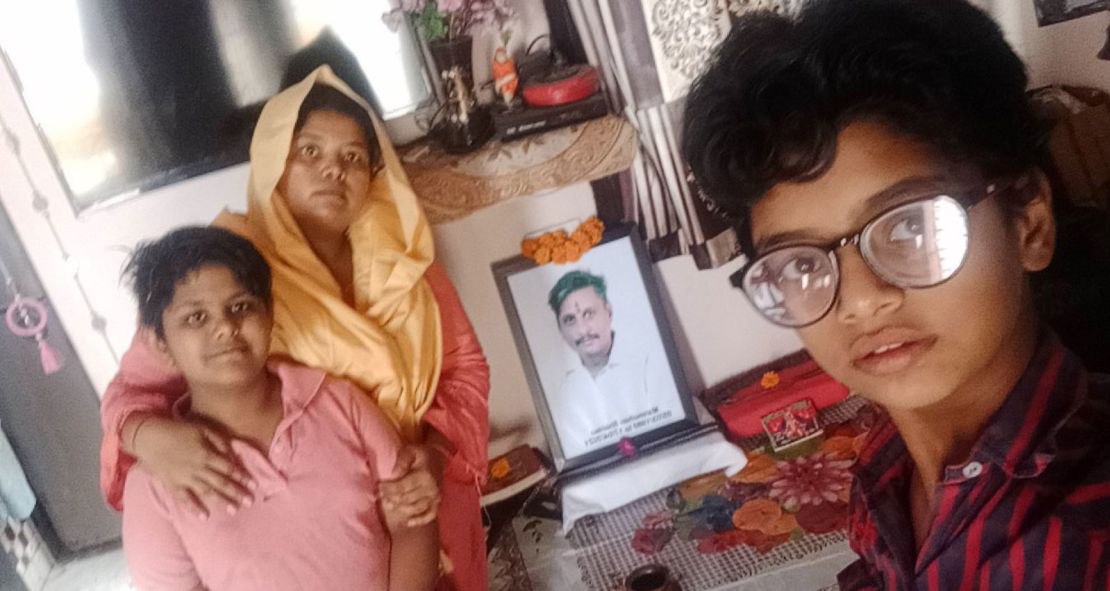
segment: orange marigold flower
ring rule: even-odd
[[[521,243],[521,254],[528,258],[532,258],[539,246],[538,240],[532,239],[524,239]]]
[[[763,388],[768,389],[773,388],[780,383],[780,378],[776,371],[769,371],[764,373],[761,379],[760,383]]]
[[[499,479],[504,477],[510,472],[510,464],[506,458],[501,458],[490,465],[490,476],[495,479]]]
[[[537,264],[545,264],[552,261],[552,250],[550,246],[544,245],[540,245],[536,250],[533,258]]]
[[[559,244],[551,248],[551,261],[560,264],[568,262],[568,253],[565,244]]]

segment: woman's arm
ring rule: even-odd
[[[429,428],[426,443],[446,454],[445,477],[464,482],[480,482],[486,475],[489,432],[488,415],[489,368],[476,335],[459,298],[444,269],[437,263],[432,263],[425,275],[439,306],[443,338],[443,357],[439,382],[433,403],[422,419]]]
[[[170,407],[185,391],[184,380],[148,344],[149,336],[140,331],[123,357],[119,371],[106,390],[102,403],[101,487],[107,502],[117,510],[122,508],[123,487],[128,471],[138,458],[150,473],[197,513],[206,513],[213,494],[236,506],[249,496],[245,487],[250,483],[232,458],[227,438],[221,433],[207,426],[170,419]]]

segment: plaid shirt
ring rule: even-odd
[[[947,467],[938,486],[932,527],[920,550],[915,549],[914,529],[908,510],[908,484],[913,468],[903,440],[885,413],[870,432],[859,457],[851,492],[849,534],[852,548],[862,557],[839,574],[841,590],[938,590],[1107,590],[1110,584],[1110,379],[1086,373],[1078,359],[1065,349],[1054,335],[1045,333],[1024,375],[987,423],[966,464]]]

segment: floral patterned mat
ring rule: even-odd
[[[668,493],[665,509],[644,514],[630,541],[634,550],[647,555],[657,553],[672,541],[692,544],[700,554],[712,554],[743,544],[763,554],[791,540],[810,534],[827,534],[845,529],[852,467],[864,438],[874,419],[869,406],[866,411],[825,426],[823,435],[782,452],[775,452],[761,447],[748,451],[748,465],[732,478],[716,472],[683,482]]]
[[[637,567],[651,562],[664,564],[676,574],[685,591],[720,589],[821,589],[834,584],[836,573],[856,558],[847,545],[845,532],[850,471],[863,438],[875,419],[874,410],[860,399],[852,398],[820,412],[825,434],[777,455],[766,448],[766,436],[740,442],[750,456],[748,466],[731,478],[719,473],[702,476],[658,492],[614,511],[582,519],[566,537],[558,536],[558,522],[518,517],[491,554],[491,589],[497,589],[497,572],[505,576],[506,589],[619,589],[621,579]]]

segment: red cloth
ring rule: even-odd
[[[440,377],[433,403],[422,419],[445,436],[456,448],[445,466],[439,518],[440,540],[455,570],[449,578],[457,591],[483,591],[487,588],[483,533],[478,502],[480,484],[485,478],[487,462],[489,368],[476,336],[453,286],[441,266],[433,263],[425,275],[439,306],[444,345]],[[119,371],[106,390],[102,402],[101,489],[109,505],[120,511],[125,477],[135,459],[120,450],[120,434],[123,423],[131,413],[142,412],[169,415],[172,402],[185,392],[184,379],[136,336],[129,350],[124,354]]]
[[[809,360],[778,371],[778,385],[766,389],[759,380],[736,391],[724,402],[717,406],[716,410],[729,431],[739,437],[748,437],[763,433],[761,419],[765,415],[799,400],[809,399],[820,409],[845,399],[849,392],[848,388],[836,381],[817,366],[816,362]]]

